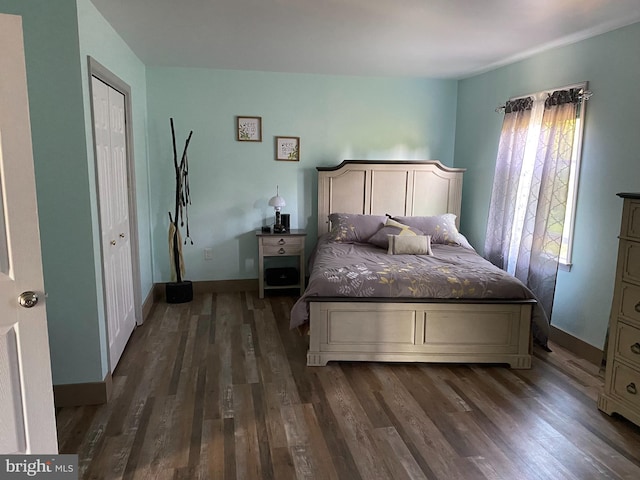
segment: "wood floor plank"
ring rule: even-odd
[[[246,383],[254,384],[259,383],[260,379],[255,349],[254,346],[254,336],[250,324],[242,324],[241,329],[242,346],[244,353],[244,366]]]
[[[534,473],[529,472],[529,468],[523,469],[518,464],[519,459],[515,459],[497,443],[494,441],[494,437],[479,425],[471,411],[453,412],[447,414],[452,427],[465,436],[468,442],[475,446],[476,454],[466,458],[475,464],[486,478],[500,478],[524,480],[530,478],[540,478]]]
[[[288,328],[289,311],[296,297],[272,294],[260,300],[255,291],[227,293],[196,293],[193,303],[156,305],[144,325],[136,328],[113,376],[112,397],[107,405],[57,409],[60,453],[78,453],[81,479],[309,479],[493,479],[544,480],[605,478],[640,479],[640,428],[617,416],[610,417],[598,411],[595,402],[604,380],[599,368],[552,344],[550,353],[535,347],[532,370],[521,370],[488,365],[402,364],[343,362],[321,367],[306,367],[307,338]]]
[[[307,426],[309,433],[308,439],[309,443],[310,451],[315,459],[314,478],[320,478],[332,480],[339,480],[340,478],[335,468],[332,456],[328,448],[313,405],[309,404],[303,404],[302,407],[304,416],[304,420]]]
[[[486,388],[475,384],[471,381],[459,378],[450,380],[451,385],[472,409],[471,413],[478,424],[482,429],[488,432],[493,441],[515,461],[525,477],[542,479],[551,478],[559,472],[565,472],[561,478],[578,479],[572,475],[530,435],[528,428],[529,424],[520,424],[512,416],[514,409],[504,399],[499,402],[508,410],[503,409],[486,396]]]
[[[348,447],[348,444],[341,431],[339,425],[339,421],[330,405],[323,388],[319,388],[318,393],[319,398],[317,402],[313,404],[314,412],[323,435],[326,444],[337,472],[340,479],[347,478],[357,480],[362,478],[358,470],[352,454]]]
[[[375,433],[376,440],[381,450],[390,453],[384,456],[386,463],[390,470],[394,480],[407,479],[427,479],[425,474],[394,427],[385,427],[381,428],[376,428]]]
[[[380,382],[366,365],[346,362],[340,366],[349,383],[357,396],[360,403],[373,427],[376,428],[382,428],[391,426],[391,422],[377,400],[375,393],[381,391],[383,388]]]
[[[260,460],[260,448],[258,442],[258,434],[256,426],[255,409],[253,405],[253,395],[250,383],[241,385],[234,385],[234,424],[235,428],[234,432],[235,442],[236,470],[238,478],[258,479],[262,478]]]
[[[539,393],[538,397],[546,405],[551,406],[553,411],[560,411],[567,415],[590,432],[592,436],[599,438],[608,443],[622,455],[628,458],[635,463],[640,465],[640,428],[616,417],[610,417],[598,411],[594,415],[592,404],[585,401],[586,394],[568,384],[563,384],[564,376],[553,368],[551,372],[546,364],[541,364],[536,373],[528,372],[518,372],[514,374],[529,381],[536,381],[535,388]],[[623,425],[628,428],[619,428]]]
[[[297,475],[295,469],[290,450],[288,447],[279,447],[272,450],[272,457],[274,468],[274,475],[278,480],[285,479],[296,479]]]
[[[220,350],[213,344],[209,343],[205,362],[206,368],[205,400],[203,410],[203,416],[205,420],[219,420],[222,416],[222,405],[221,374],[221,367]]]
[[[145,438],[137,465],[135,478],[151,479],[156,478],[173,478],[173,467],[174,460],[172,456],[171,442],[172,434],[171,428],[175,405],[175,398],[166,396],[154,399],[152,412],[149,420],[147,436]]]
[[[224,476],[225,480],[229,480],[236,479],[236,464],[235,441],[234,435],[235,429],[233,418],[224,418],[223,424],[224,440]]]
[[[457,479],[484,478],[480,471],[476,469],[474,464],[461,457],[447,440],[445,435],[418,404],[395,376],[384,373],[384,367],[376,367],[372,370],[377,374],[385,387],[380,395],[380,399],[392,421],[395,428],[400,432],[404,432],[403,438],[405,443],[409,442],[414,445],[435,478],[448,479]],[[413,454],[417,453],[414,448]]]
[[[145,438],[154,404],[154,398],[150,397],[144,402],[141,414],[140,415],[140,419],[135,428],[135,435],[132,443],[130,449],[123,475],[123,478],[128,480],[134,478],[138,465]]]
[[[270,446],[272,449],[277,448],[288,448],[288,443],[281,411],[282,401],[281,403],[280,388],[272,383],[264,384],[264,399],[266,408],[265,415],[265,422],[269,437]]]
[[[265,411],[266,409],[266,404],[262,385],[254,382],[251,386],[252,402],[254,410],[255,425],[260,459],[259,463],[261,472],[261,477],[265,480],[274,480],[273,466],[271,458],[271,453],[269,447],[269,434],[267,426]]]
[[[322,370],[318,375],[327,395],[327,399],[338,420],[340,429],[344,436],[355,463],[361,476],[366,479],[383,479],[392,478],[391,473],[384,462],[377,461],[380,454],[373,438],[373,428],[357,398],[340,369],[328,367]]]
[[[225,457],[224,450],[224,424],[222,420],[217,419],[215,420],[205,420],[203,428],[203,433],[201,458],[206,467],[205,472],[205,478],[218,479],[224,478],[224,461]]]

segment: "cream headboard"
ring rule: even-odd
[[[318,235],[328,232],[330,228],[328,218],[329,213],[350,213],[380,215],[386,214],[404,216],[428,216],[451,212],[457,216],[458,228],[461,208],[462,180],[464,169],[446,167],[438,161],[377,161],[347,160],[335,167],[318,167]]]

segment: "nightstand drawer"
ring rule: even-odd
[[[284,245],[263,245],[263,254],[266,256],[273,256],[284,255],[282,256],[291,255],[299,255],[302,251],[302,245],[295,245],[288,244]]]
[[[623,358],[640,370],[640,329],[619,321],[617,330],[616,347],[615,351],[618,356]]]
[[[617,362],[614,362],[613,369],[613,390],[614,394],[629,403],[635,408],[640,408],[640,372],[630,368]]]
[[[295,246],[300,247],[304,242],[304,237],[300,236],[291,237],[285,236],[272,236],[266,237],[262,237],[262,243],[265,248],[268,246],[289,247],[293,247]]]
[[[640,322],[640,287],[623,282],[620,283],[620,303],[618,307],[619,311],[619,314],[634,321]]]

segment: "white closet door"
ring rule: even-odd
[[[115,369],[136,323],[135,316],[129,223],[126,138],[124,95],[92,76],[93,92],[94,124],[96,144],[101,233],[102,240],[104,284],[111,370]]]

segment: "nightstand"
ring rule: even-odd
[[[264,291],[268,289],[286,289],[299,288],[301,296],[305,288],[305,245],[306,231],[299,229],[292,229],[284,233],[267,233],[256,230],[256,236],[258,240],[259,258],[259,298],[264,298]],[[284,284],[274,284],[270,285],[265,282],[265,260],[272,257],[298,257],[299,261],[298,274],[297,282]]]

